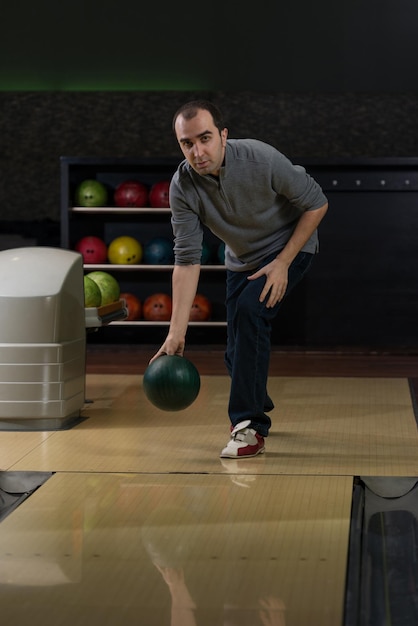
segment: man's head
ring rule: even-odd
[[[218,175],[224,159],[227,136],[228,132],[223,123],[222,115],[219,110],[213,103],[203,100],[195,100],[182,105],[175,114],[173,120],[173,129],[182,151],[184,155],[194,170],[201,175]]]
[[[202,100],[194,100],[185,103],[177,110],[173,117],[173,124],[172,122],[173,132],[176,134],[175,126],[178,115],[182,115],[187,120],[189,120],[196,116],[198,110],[206,110],[211,114],[214,124],[218,129],[220,133],[224,128],[225,126],[222,114],[218,107],[210,101]]]

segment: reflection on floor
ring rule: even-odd
[[[184,626],[191,624],[255,626],[259,624],[307,624],[308,620],[330,626],[338,623],[342,613],[345,579],[345,563],[352,484],[350,477],[312,477],[248,476],[244,481],[225,475],[167,475],[69,474],[61,473],[53,476],[35,495],[4,521],[0,535],[2,616],[6,623],[37,624],[35,617],[48,602],[51,623],[69,624],[80,623],[99,624],[97,608],[101,619],[107,614],[107,623],[133,624]],[[18,597],[30,599],[30,603],[16,601]],[[114,621],[109,621],[109,613],[114,612]]]
[[[59,432],[1,432],[0,442],[3,473],[45,473],[49,478],[0,523],[0,603],[3,622],[17,626],[72,625],[177,626],[336,626],[378,626],[369,620],[370,610],[381,616],[380,626],[396,623],[388,621],[388,596],[384,574],[389,562],[391,595],[399,580],[404,594],[403,579],[396,577],[398,561],[408,565],[409,604],[403,601],[404,616],[415,607],[415,486],[403,497],[384,499],[392,509],[379,511],[383,488],[403,484],[402,477],[418,476],[418,434],[408,381],[402,378],[272,377],[270,392],[277,404],[265,455],[240,461],[218,459],[229,429],[225,419],[229,380],[222,376],[203,376],[201,393],[193,407],[172,415],[152,408],[143,397],[140,376],[110,375],[87,375],[86,419],[70,430]],[[360,526],[368,529],[367,557],[363,562],[356,546]],[[399,548],[392,549],[395,530],[408,540],[409,550],[395,563]],[[363,570],[366,565],[373,565],[374,579]],[[349,574],[357,563],[357,575]],[[379,613],[372,599],[379,603]]]

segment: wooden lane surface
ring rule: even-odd
[[[225,376],[202,376],[201,391],[195,403],[186,410],[173,413],[158,410],[147,401],[142,390],[140,375],[87,375],[86,393],[91,401],[82,410],[87,419],[72,429],[47,434],[31,433],[33,443],[30,450],[29,434],[2,432],[0,440],[0,454],[4,450],[9,463],[1,469],[19,471],[155,472],[230,473],[340,475],[413,476],[418,474],[418,435],[408,382],[401,378],[334,378],[271,377],[269,392],[277,404],[272,414],[273,426],[266,443],[266,454],[238,461],[218,457],[229,436],[229,423],[227,416],[229,381]]]
[[[3,621],[13,626],[36,626],[51,623],[66,626],[72,624],[142,626],[266,626],[340,626],[343,615],[353,477],[357,475],[418,476],[418,438],[408,381],[403,377],[309,376],[272,376],[270,391],[278,406],[272,414],[274,424],[265,455],[239,461],[219,459],[218,455],[228,436],[226,416],[229,382],[225,375],[202,375],[202,390],[193,407],[175,414],[160,412],[147,402],[141,388],[141,375],[133,372],[116,374],[87,373],[85,420],[68,431],[43,433],[1,432],[0,441],[1,470],[55,472],[54,476],[0,524],[0,598]]]
[[[75,624],[141,626],[222,626],[226,624],[245,626],[313,626],[335,626],[342,623],[352,481],[349,477],[282,476],[253,476],[243,485],[234,476],[216,475],[165,475],[57,473],[2,523],[0,530],[0,598],[4,623],[16,626],[43,626],[50,623],[71,626]]]

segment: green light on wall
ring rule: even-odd
[[[167,80],[159,79],[139,81],[125,80],[127,81],[75,80],[61,82],[45,80],[28,80],[4,79],[0,81],[0,92],[29,91],[182,91],[211,90],[210,86],[196,81],[180,80]]]
[[[30,72],[20,67],[17,71],[0,72],[0,91],[151,91],[170,91],[211,90],[210,80],[196,71],[182,72],[167,72],[167,69],[149,67],[136,70],[126,68],[122,72],[113,68],[101,69],[96,71],[92,68],[76,71],[67,68],[67,71],[59,71],[55,69],[51,71]]]

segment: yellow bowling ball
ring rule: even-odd
[[[108,247],[108,259],[111,264],[138,264],[141,262],[143,254],[143,249],[141,243],[136,239],[130,236],[120,236],[111,241]]]

